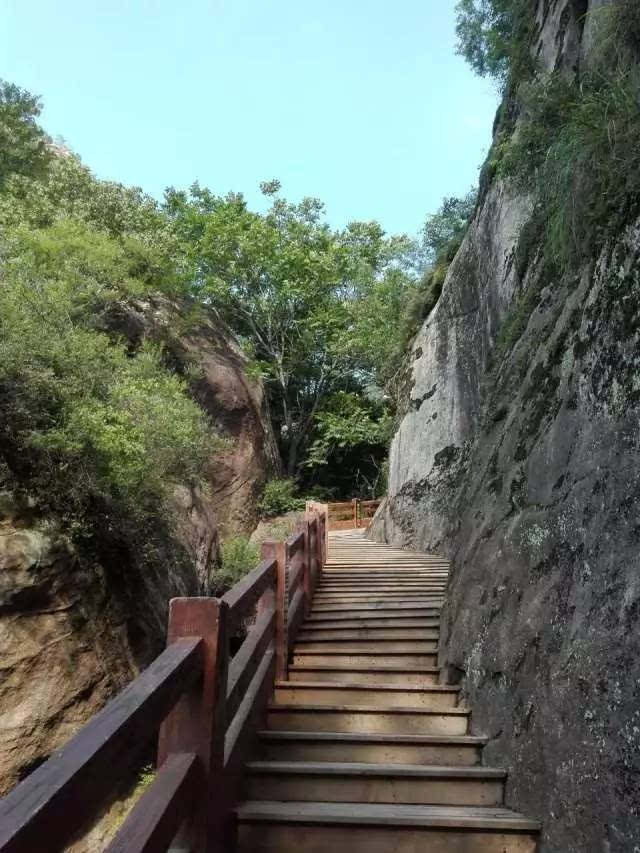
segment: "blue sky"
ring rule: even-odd
[[[477,169],[487,149],[497,98],[493,84],[476,78],[455,53],[454,0],[325,0],[321,3],[298,0],[69,0],[0,0],[0,76],[42,95],[45,106],[42,122],[50,134],[64,138],[98,176],[138,185],[160,198],[166,186],[186,187],[196,179],[216,192],[243,191],[253,206],[260,206],[258,182],[277,176],[288,198],[316,195],[326,203],[329,222],[338,227],[353,219],[378,219],[389,232],[417,232],[426,214],[436,210],[443,195],[463,194],[477,179]]]

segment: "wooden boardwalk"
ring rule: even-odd
[[[283,851],[349,853],[418,853],[534,853],[539,825],[503,807],[506,772],[481,765],[484,739],[470,734],[470,711],[459,703],[459,687],[442,684],[438,667],[440,610],[446,589],[448,565],[445,559],[368,542],[358,530],[330,534],[328,556],[310,611],[297,636],[286,679],[278,682],[254,758],[246,767],[245,800],[237,809],[240,851]]]
[[[329,507],[309,501],[301,527],[284,542],[264,542],[261,562],[221,598],[180,598],[171,600],[166,649],[144,672],[0,802],[0,853],[58,853],[91,820],[129,769],[142,759],[142,749],[159,730],[157,773],[105,850],[109,853],[159,853],[190,850],[194,853],[326,853],[535,853],[539,824],[504,808],[505,771],[482,765],[483,738],[471,733],[471,711],[460,703],[460,688],[443,683],[439,667],[440,613],[446,592],[448,565],[442,558],[368,542],[360,529],[328,534]],[[245,638],[231,656],[230,636]]]

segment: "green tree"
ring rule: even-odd
[[[41,111],[39,98],[13,84],[0,79],[0,190],[10,175],[14,174],[30,176],[41,176],[46,170],[51,158],[47,136],[36,121]]]
[[[392,434],[393,419],[387,407],[379,400],[373,400],[362,394],[338,392],[328,400],[325,409],[317,415],[312,444],[305,465],[310,472],[309,487],[319,486],[341,492],[350,491],[352,495],[357,489],[364,496],[376,497],[380,483],[389,440]]]
[[[186,382],[166,369],[160,348],[145,345],[132,357],[124,345],[100,330],[99,315],[113,301],[158,290],[160,279],[150,275],[143,260],[150,250],[132,238],[118,241],[78,221],[62,220],[45,230],[22,226],[3,235],[0,256],[0,389],[4,418],[0,448],[11,469],[32,470],[31,483],[42,490],[48,500],[80,511],[96,495],[115,501],[135,515],[156,504],[176,482],[199,482],[203,468],[217,442],[200,408],[189,398]]]
[[[534,66],[530,50],[536,4],[528,0],[460,0],[456,6],[458,46],[458,53],[464,57],[478,75],[495,77],[504,85],[530,75]]]
[[[287,476],[296,476],[317,415],[329,395],[342,388],[363,384],[365,367],[356,343],[357,315],[366,291],[375,282],[377,271],[397,253],[393,240],[386,239],[378,223],[354,223],[341,232],[333,232],[323,220],[323,206],[318,200],[308,198],[295,205],[278,196],[278,182],[263,183],[263,190],[272,200],[271,208],[263,215],[249,211],[243,198],[237,195],[217,196],[195,185],[188,194],[170,190],[165,204],[184,249],[186,263],[194,270],[193,294],[214,305],[233,330],[245,339],[269,386],[273,417],[280,440]]]
[[[456,248],[460,245],[474,211],[477,199],[477,191],[475,187],[462,197],[445,197],[438,211],[426,218],[422,233],[424,253],[430,264],[435,263],[451,244],[455,244]]]

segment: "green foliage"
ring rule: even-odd
[[[405,349],[410,339],[435,307],[441,295],[448,270],[462,242],[475,209],[478,195],[477,190],[472,189],[462,198],[450,197],[444,199],[438,211],[427,218],[423,227],[422,244],[423,254],[429,264],[421,277],[406,311]]]
[[[37,459],[42,485],[50,496],[58,490],[68,504],[81,507],[96,494],[118,501],[134,512],[164,495],[174,481],[195,482],[215,442],[201,410],[189,399],[184,381],[166,370],[160,349],[146,345],[132,358],[125,348],[97,328],[100,311],[115,298],[146,292],[157,283],[141,260],[148,250],[131,239],[118,243],[78,222],[62,221],[48,229],[36,230],[21,227],[5,236],[2,251],[0,299],[0,386],[6,418],[4,438],[15,454]]]
[[[280,197],[278,181],[263,184],[262,189],[271,199],[271,207],[263,216],[248,210],[243,197],[233,194],[221,198],[195,185],[188,194],[170,190],[165,205],[181,244],[186,267],[194,269],[193,294],[212,303],[237,335],[247,342],[252,356],[246,371],[252,376],[261,375],[267,383],[273,419],[287,473],[291,478],[298,473],[317,414],[331,395],[339,390],[353,390],[379,378],[378,373],[398,338],[390,317],[376,314],[378,306],[394,304],[399,317],[403,290],[409,289],[411,276],[401,267],[414,246],[407,238],[387,238],[377,223],[352,223],[342,231],[332,231],[323,220],[323,205],[317,200],[308,198],[295,205]]]
[[[471,218],[474,212],[477,200],[477,191],[473,188],[463,197],[446,197],[437,212],[427,217],[423,229],[423,244],[426,256],[432,264],[445,261],[451,262],[463,238]]]
[[[336,463],[333,458],[344,450],[350,450],[357,447],[376,446],[386,447],[391,435],[391,427],[392,419],[382,406],[368,401],[359,395],[339,391],[330,401],[326,409],[316,416],[315,438],[306,462],[306,467],[316,467]]]
[[[501,137],[495,172],[518,183],[523,191],[532,193],[537,202],[530,221],[522,228],[516,252],[516,268],[521,281],[532,264],[536,263],[536,275],[521,294],[501,327],[496,349],[498,359],[515,344],[525,330],[543,287],[554,283],[564,274],[573,274],[600,252],[609,236],[616,234],[640,212],[640,7],[630,0],[619,0],[591,13],[594,41],[582,72],[575,77],[557,71],[521,85],[518,91],[520,114],[514,131]]]
[[[239,536],[223,542],[221,548],[221,565],[214,575],[213,581],[216,595],[221,595],[256,567],[260,561],[259,547],[245,537]]]
[[[46,170],[51,158],[46,135],[36,122],[41,110],[39,99],[15,85],[0,79],[0,191],[10,175],[17,175],[34,177],[41,176]]]
[[[87,224],[94,230],[121,242],[134,237],[141,253],[139,274],[144,277],[147,273],[154,276],[154,287],[177,294],[185,289],[185,279],[190,270],[176,267],[174,259],[177,253],[177,244],[170,225],[155,201],[136,188],[125,187],[117,183],[97,180],[75,156],[68,152],[53,158],[45,174],[36,177],[14,174],[7,180],[4,193],[0,193],[0,226],[10,229],[26,225],[35,229],[47,229],[61,220]]]
[[[542,210],[540,217],[545,223],[545,251],[549,259],[562,268],[575,267],[599,250],[609,233],[616,232],[640,207],[640,68],[629,60],[636,41],[632,19],[640,30],[640,11],[637,5],[621,2],[599,12],[595,60],[578,79],[556,72],[520,87],[521,117],[516,131],[505,147],[498,172],[517,181],[527,190],[534,189]],[[620,14],[623,18],[630,41],[626,42],[619,37]]]
[[[266,483],[262,496],[258,504],[258,508],[264,518],[269,518],[304,509],[305,501],[296,495],[297,490],[295,482],[291,479],[275,479]]]
[[[359,494],[374,497],[393,430],[393,417],[381,401],[369,399],[359,394],[339,392],[330,398],[325,409],[317,415],[312,444],[305,465],[309,471],[315,489],[322,488],[330,494],[333,487],[338,493]]]
[[[457,20],[456,31],[458,38],[458,53],[467,60],[476,73],[482,76],[491,76],[499,80],[502,85],[514,84],[530,76],[535,69],[530,51],[536,5],[530,0],[459,0],[456,9]]]

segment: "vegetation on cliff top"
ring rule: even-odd
[[[634,0],[615,0],[588,13],[583,2],[571,5],[575,25],[582,31],[589,27],[589,48],[575,68],[561,63],[552,71],[542,71],[533,59],[537,5],[516,0],[462,0],[457,6],[459,49],[478,73],[495,76],[505,88],[505,98],[498,115],[493,146],[483,172],[482,189],[495,176],[514,182],[522,191],[531,194],[536,205],[530,222],[524,227],[516,254],[517,268],[522,278],[531,262],[539,263],[538,287],[562,275],[571,274],[601,251],[609,237],[617,233],[640,213],[640,5]],[[537,300],[536,293],[524,293],[500,333],[498,351],[504,351],[519,337]]]

